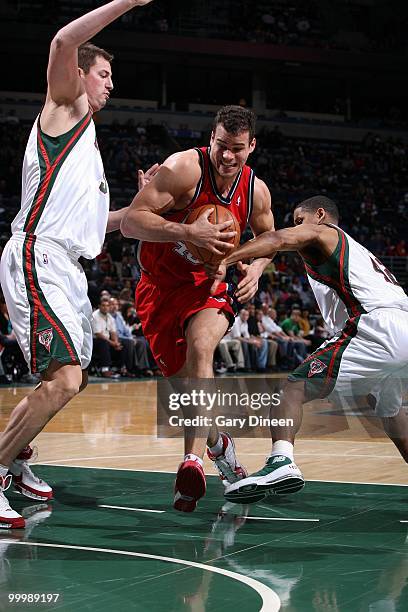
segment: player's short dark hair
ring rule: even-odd
[[[95,62],[96,58],[100,56],[107,60],[110,63],[112,63],[114,56],[105,50],[96,46],[90,42],[86,42],[78,47],[78,66],[84,70],[85,74],[88,74],[91,67]]]
[[[339,210],[335,202],[329,198],[325,196],[321,195],[317,195],[309,198],[298,203],[294,205],[293,212],[300,207],[304,210],[310,212],[315,212],[319,208],[323,208],[330,216],[336,224],[338,224],[340,215],[339,214]]]
[[[249,132],[249,141],[252,141],[255,135],[256,127],[256,116],[254,112],[247,108],[236,105],[227,105],[220,108],[215,117],[213,125],[213,131],[215,131],[217,126],[221,123],[227,132],[235,136],[247,131]]]

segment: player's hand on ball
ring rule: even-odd
[[[237,270],[241,273],[243,277],[239,283],[235,295],[239,303],[244,303],[251,299],[256,293],[258,289],[259,271],[250,265],[244,264],[240,261],[237,264]]]
[[[213,253],[222,257],[234,249],[234,245],[226,242],[237,235],[237,231],[225,231],[233,225],[233,221],[229,220],[225,222],[217,224],[213,224],[209,222],[209,218],[214,209],[208,209],[202,214],[191,225],[187,226],[189,229],[188,241]]]
[[[152,179],[157,173],[161,165],[157,163],[152,166],[145,172],[142,169],[138,170],[138,188],[140,192]]]

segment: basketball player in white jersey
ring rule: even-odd
[[[226,264],[253,257],[269,257],[278,251],[297,251],[304,261],[307,274],[323,318],[333,336],[309,356],[289,376],[280,407],[271,409],[271,417],[293,419],[295,426],[272,428],[272,452],[263,469],[227,488],[225,495],[229,501],[251,502],[260,500],[269,492],[284,494],[295,492],[303,487],[304,481],[301,472],[294,462],[293,447],[296,434],[301,424],[303,403],[316,398],[330,397],[336,401],[349,402],[363,397],[367,398],[377,417],[381,418],[385,430],[400,452],[404,460],[408,463],[408,417],[402,409],[403,392],[407,390],[408,374],[408,297],[395,278],[373,254],[338,227],[339,215],[336,204],[324,196],[316,196],[302,202],[294,210],[294,227],[264,234],[242,246],[225,260]]]
[[[87,370],[92,354],[91,306],[88,299],[86,277],[77,259],[81,256],[92,260],[101,250],[106,232],[118,229],[125,210],[109,213],[109,192],[97,143],[92,115],[105,106],[113,88],[110,54],[87,42],[105,27],[131,9],[148,4],[152,0],[114,0],[79,18],[59,30],[51,43],[47,75],[48,89],[45,104],[31,131],[23,162],[21,209],[12,225],[12,237],[4,249],[1,264],[1,283],[15,333],[32,372],[41,374],[42,382],[16,406],[0,439],[0,528],[23,528],[24,518],[10,508],[4,492],[10,484],[12,474],[16,490],[25,496],[40,500],[52,499],[52,488],[33,474],[27,463],[33,452],[29,444],[53,416],[87,384]]]

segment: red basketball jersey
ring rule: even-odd
[[[230,210],[237,220],[242,234],[245,229],[252,211],[255,174],[249,166],[245,165],[236,177],[227,197],[223,197],[218,191],[209,154],[209,147],[195,148],[198,154],[202,172],[201,177],[192,200],[188,206],[182,210],[170,211],[162,216],[170,221],[183,223],[191,211],[204,205],[215,204],[224,206]],[[149,282],[165,287],[188,283],[199,285],[208,279],[201,263],[193,257],[183,242],[172,243],[139,242],[138,251],[138,261],[143,272],[148,275]]]

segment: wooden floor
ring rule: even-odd
[[[86,390],[61,411],[38,437],[36,441],[39,451],[37,463],[55,465],[97,467],[107,467],[121,469],[174,472],[182,456],[182,439],[159,439],[156,435],[156,381],[145,381],[90,384]],[[408,486],[408,471],[394,446],[382,433],[378,423],[363,416],[345,416],[334,413],[329,403],[321,401],[306,405],[302,429],[296,444],[296,460],[307,479],[318,480],[403,484]],[[236,444],[241,461],[251,472],[260,469],[270,449],[270,441],[264,437],[254,438],[236,438]],[[4,426],[12,409],[30,388],[0,388],[0,429]],[[204,467],[209,474],[213,473],[213,467],[207,459]]]

